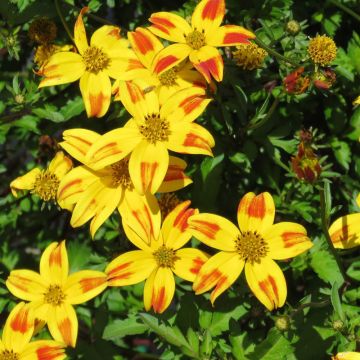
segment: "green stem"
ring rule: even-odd
[[[56,10],[61,21],[69,37],[74,44],[74,39],[70,30],[64,18],[60,9],[59,2],[59,0],[55,0],[55,4]]]
[[[289,316],[290,316],[290,318],[294,317],[295,315],[304,309],[308,307],[317,308],[321,308],[326,306],[330,304],[330,300],[323,300],[325,301],[317,302],[311,302],[302,304],[297,308],[293,310]]]
[[[280,102],[280,101],[279,97],[276,97],[270,108],[268,112],[264,118],[258,122],[254,124],[250,124],[248,127],[248,130],[253,130],[258,128],[262,126],[270,119],[277,108]]]
[[[336,6],[340,9],[342,10],[354,18],[358,21],[360,22],[360,15],[355,12],[349,8],[338,1],[336,0],[329,0],[329,2]]]
[[[329,224],[329,220],[327,214],[325,200],[325,193],[324,188],[325,187],[321,186],[319,191],[320,199],[320,203],[321,223],[323,232],[325,236],[326,242],[327,240],[329,250],[333,256],[342,275],[344,280],[345,281],[347,277],[342,263],[337,251],[334,246],[331,239],[328,229]]]
[[[275,50],[271,48],[257,38],[254,41],[256,44],[264,49],[270,54],[277,58],[277,59],[292,65],[295,67],[299,67],[302,65],[295,61],[284,56],[279,53]]]

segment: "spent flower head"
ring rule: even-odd
[[[29,28],[28,35],[31,40],[37,43],[44,45],[50,44],[57,36],[57,27],[54,21],[51,20],[46,17],[38,17],[31,23]]]
[[[237,46],[235,52],[234,50],[232,54],[235,61],[238,66],[245,70],[253,70],[261,67],[265,58],[268,54],[267,52],[256,44],[251,42],[247,44],[241,44]]]

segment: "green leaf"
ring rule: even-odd
[[[33,113],[43,119],[46,119],[56,123],[64,122],[65,120],[64,116],[60,113],[58,112],[56,107],[54,106],[55,105],[45,104],[44,108],[37,108],[32,110]]]
[[[84,104],[82,99],[83,98],[79,96],[72,100],[69,100],[66,105],[61,108],[61,112],[64,118],[64,122],[84,112]]]
[[[137,321],[139,320],[135,317],[130,317],[123,320],[116,320],[105,327],[102,337],[106,340],[111,340],[117,338],[121,338],[130,335],[135,335],[144,333],[148,328],[148,326]]]
[[[339,294],[339,286],[337,282],[335,281],[332,286],[331,293],[331,302],[335,311],[335,312],[341,321],[342,320],[344,323],[346,320],[345,315],[343,311]]]
[[[332,148],[334,152],[334,154],[336,158],[339,163],[344,169],[349,170],[349,166],[351,161],[351,150],[349,146],[346,142],[342,141],[337,140],[339,139],[334,139],[331,143]]]
[[[70,272],[74,272],[84,268],[85,265],[88,264],[91,253],[91,251],[90,247],[86,244],[77,240],[73,241],[72,241],[67,244],[68,253],[70,268]]]
[[[348,132],[347,137],[352,140],[357,141],[360,137],[360,107],[358,107],[351,116],[350,121],[351,128],[353,129],[349,134]]]
[[[347,275],[352,278],[358,281],[360,281],[360,260],[358,260],[353,262],[352,262],[350,266],[347,270]]]

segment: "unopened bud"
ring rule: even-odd
[[[52,42],[56,38],[57,34],[57,28],[55,23],[51,20],[45,17],[39,17],[32,22],[29,28],[28,34],[31,40],[40,44],[48,44]]]
[[[283,332],[288,330],[290,327],[290,318],[287,316],[279,316],[275,321],[275,325],[278,330]]]
[[[295,20],[291,20],[286,23],[285,29],[289,34],[293,35],[297,35],[301,30],[301,25]]]
[[[22,94],[18,94],[14,96],[16,97],[14,98],[16,103],[21,104],[23,104],[25,100],[25,98]]]
[[[345,324],[344,323],[342,320],[338,319],[339,320],[334,320],[332,324],[333,329],[337,331],[341,331],[344,327]]]
[[[330,68],[327,68],[321,71],[321,70],[315,73],[313,79],[314,86],[318,88],[318,89],[327,90],[332,87],[335,82],[336,82],[336,75],[334,71]]]

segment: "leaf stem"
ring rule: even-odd
[[[277,58],[277,59],[292,65],[295,67],[300,67],[301,65],[295,61],[286,57],[270,47],[257,38],[254,41],[256,44],[264,49],[270,54]]]
[[[342,10],[354,18],[358,21],[360,22],[360,15],[355,12],[345,5],[336,0],[329,0],[329,2],[336,6],[340,9]]]
[[[256,123],[253,124],[249,124],[248,129],[249,130],[253,130],[258,128],[262,126],[270,119],[277,108],[280,102],[280,101],[279,97],[275,97],[275,98],[268,112],[265,117]]]
[[[59,2],[59,0],[55,0],[55,5],[57,13],[69,37],[74,44],[74,39],[70,30],[60,9]]]
[[[320,199],[320,203],[321,223],[323,232],[325,236],[326,242],[327,240],[329,250],[333,256],[334,258],[345,282],[347,278],[343,265],[337,251],[334,246],[331,239],[328,229],[329,224],[329,220],[328,215],[326,210],[325,193],[324,186],[321,186],[319,190]]]

